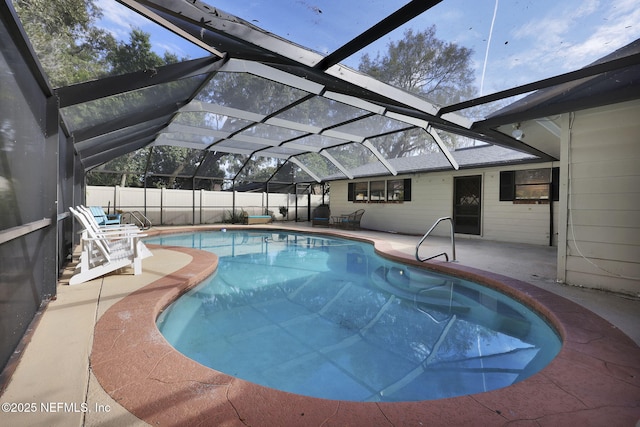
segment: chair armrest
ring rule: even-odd
[[[106,241],[113,240],[114,238],[110,236],[98,236],[96,237],[89,237],[83,238],[83,240],[90,241]],[[147,234],[136,234],[134,235],[130,234],[128,235],[124,235],[120,236],[121,240],[126,238],[131,239],[135,238],[137,239],[143,237],[147,237]]]

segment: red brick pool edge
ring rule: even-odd
[[[505,388],[466,396],[431,401],[387,403],[338,401],[307,397],[275,390],[232,377],[199,364],[178,352],[164,338],[156,327],[157,316],[169,303],[214,272],[218,261],[216,255],[195,249],[172,247],[167,249],[191,255],[193,259],[188,265],[130,294],[107,310],[96,324],[91,359],[91,369],[104,390],[128,411],[151,425],[170,426],[201,425],[230,426],[282,426],[315,425],[329,426],[428,425],[432,426],[491,425],[550,425],[634,426],[640,418],[640,347],[610,323],[573,302],[524,282],[457,264],[429,263],[432,268],[495,287],[524,302],[546,316],[562,335],[564,345],[557,357],[544,369],[526,380]],[[410,263],[416,263],[405,255],[391,251],[384,241],[373,242],[380,253]]]

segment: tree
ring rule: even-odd
[[[405,31],[403,40],[388,43],[388,53],[384,56],[377,55],[374,60],[368,54],[364,54],[359,65],[359,70],[387,83],[404,89],[440,105],[446,105],[459,102],[472,96],[476,91],[474,84],[475,77],[471,64],[472,50],[453,43],[443,41],[436,38],[436,27],[432,26],[426,30],[415,33],[411,28]]]
[[[261,114],[268,115],[307,95],[307,93],[299,89],[247,73],[219,72],[196,98],[202,101]],[[281,132],[278,136],[281,140],[291,139],[304,133],[299,131],[280,129],[266,125],[257,125],[243,130],[250,123],[245,120],[231,117],[211,116],[201,118],[199,125],[195,122],[189,124],[234,133],[241,130],[243,135],[250,137],[270,139],[273,132]],[[280,165],[276,159],[261,156],[260,152],[265,146],[261,144],[247,142],[243,144],[244,148],[255,151],[253,156],[245,162],[235,176],[236,183],[263,182],[270,178]],[[212,149],[215,150],[215,144]]]
[[[165,51],[164,57],[160,57],[159,55],[152,51],[152,46],[150,40],[150,34],[146,33],[139,29],[133,29],[130,34],[129,43],[121,42],[117,43],[106,55],[106,59],[111,68],[109,74],[118,75],[147,69],[151,69],[171,63],[178,62],[178,57],[174,54],[169,53]]]
[[[406,30],[402,40],[389,42],[387,53],[382,56],[379,52],[374,59],[368,54],[364,54],[359,65],[359,70],[379,80],[408,91],[438,105],[448,105],[470,99],[476,92],[474,72],[471,66],[472,50],[453,43],[442,41],[436,37],[436,27],[432,26],[423,31],[415,32],[411,29]],[[423,150],[426,132],[420,138],[404,137],[398,133],[396,138],[389,138],[377,148],[388,157],[397,157]],[[444,140],[454,146],[456,141],[448,141]]]
[[[60,87],[112,75],[116,75],[154,68],[179,61],[177,55],[166,52],[161,56],[153,52],[149,34],[139,29],[132,29],[128,41],[117,41],[111,34],[96,25],[103,13],[94,0],[15,0],[16,10],[52,86]],[[171,95],[172,91],[181,91],[180,82],[156,88],[147,88],[145,94],[134,92],[121,94],[66,108],[69,112],[66,119],[74,130],[89,127],[105,120],[106,115],[111,114],[111,119],[117,119],[118,115],[137,106],[141,109],[148,105],[146,99]],[[88,184],[93,185],[141,185],[148,155],[125,155],[110,162],[109,169],[88,174]],[[168,164],[185,166],[184,150],[166,150]],[[169,184],[173,186],[181,170],[180,166],[175,167]]]
[[[102,11],[93,0],[14,0],[15,8],[52,86],[60,87],[95,79],[110,75],[122,74],[160,66],[178,61],[179,57],[166,51],[162,57],[152,51],[149,34],[137,29],[131,31],[128,43],[116,41],[110,33],[98,27],[97,22],[102,16]]]
[[[15,0],[14,4],[21,21],[52,86],[59,87],[88,80],[103,75],[107,66],[105,60],[105,49],[115,43],[113,37],[104,30],[97,28],[94,24],[101,16],[101,11],[92,0]]]

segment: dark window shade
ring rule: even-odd
[[[411,196],[412,198],[411,191],[411,179],[405,179],[404,182],[404,201],[411,201]]]
[[[354,198],[355,190],[355,184],[353,183],[348,183],[348,201],[354,201],[355,197]]]
[[[499,201],[513,201],[515,198],[515,171],[500,171],[500,182]]]

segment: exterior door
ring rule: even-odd
[[[481,215],[481,197],[482,179],[481,175],[474,176],[454,177],[454,228],[456,233],[480,235]]]

